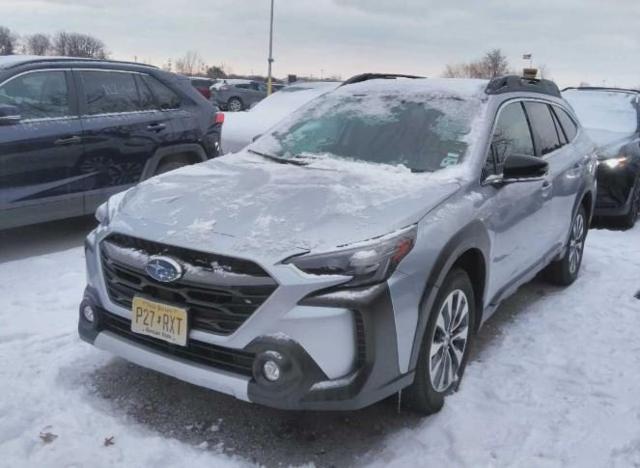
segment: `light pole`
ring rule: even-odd
[[[267,92],[269,96],[272,92],[272,64],[274,60],[272,52],[273,52],[273,29],[274,7],[274,0],[271,0],[270,21],[269,49],[268,66],[268,77]]]

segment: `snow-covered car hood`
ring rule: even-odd
[[[306,251],[327,251],[343,245],[380,236],[414,223],[452,194],[460,187],[457,168],[450,168],[434,173],[412,173],[406,168],[324,158],[303,166],[277,163],[249,153],[243,152],[180,169],[141,183],[127,193],[110,225],[113,230],[174,245],[272,262]]]
[[[606,158],[614,157],[619,155],[621,149],[635,138],[637,138],[637,134],[634,132],[620,132],[603,129],[589,128],[584,128],[590,138],[598,146],[598,154],[601,159]]]

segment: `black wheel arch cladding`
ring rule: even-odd
[[[441,251],[429,275],[420,304],[417,324],[410,358],[409,369],[415,369],[420,352],[422,342],[430,315],[435,303],[439,290],[448,274],[465,253],[471,251],[479,252],[483,262],[481,275],[483,280],[481,284],[474,284],[474,274],[467,272],[471,280],[474,291],[476,312],[474,332],[480,327],[484,310],[484,299],[486,294],[487,282],[491,244],[487,229],[481,221],[475,220],[456,233],[449,241]]]

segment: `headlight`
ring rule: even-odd
[[[95,217],[100,224],[105,226],[108,225],[109,221],[109,214],[108,205],[109,201],[102,203],[97,209],[95,213]]]
[[[615,169],[622,166],[627,162],[627,158],[623,156],[624,157],[618,157],[607,159],[601,160],[599,161],[599,165],[604,165],[611,169]]]
[[[98,207],[95,213],[96,218],[100,224],[100,225],[107,226],[110,222],[119,209],[125,196],[131,189],[123,191],[113,195],[105,202]]]
[[[346,246],[340,250],[324,253],[303,255],[289,259],[286,263],[291,263],[304,272],[317,275],[340,275],[353,277],[344,286],[361,286],[380,282],[388,279],[399,263],[411,250],[415,243],[417,229],[415,225],[385,236]]]

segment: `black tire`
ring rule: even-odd
[[[429,318],[422,341],[413,384],[404,391],[403,398],[406,407],[426,415],[438,412],[443,407],[445,396],[457,389],[465,369],[473,336],[476,314],[474,291],[468,275],[464,270],[455,267],[446,277],[437,295],[433,309],[429,311],[424,310],[420,313],[429,313]],[[465,295],[468,308],[466,323],[460,322],[460,326],[451,328],[445,340],[442,332],[443,328],[439,324],[440,313],[450,295],[454,295],[452,301],[456,301],[455,296],[459,290]],[[443,388],[436,388],[433,382],[441,376],[447,361],[443,361],[439,373],[436,359],[447,354],[450,363],[454,363],[455,367],[450,383]],[[463,325],[467,327],[466,341],[461,352],[461,358],[455,358],[456,354],[452,351],[454,346],[459,350],[460,341],[455,337]],[[431,357],[432,346],[438,346],[440,350]],[[436,368],[433,380],[431,367],[435,362]],[[462,301],[457,298],[457,304]],[[457,309],[455,304],[452,308]]]
[[[637,220],[640,215],[640,178],[636,179],[636,180],[631,192],[631,203],[629,211],[626,215],[622,216],[620,220],[623,228],[630,229],[634,227]]]
[[[241,99],[237,97],[233,97],[228,100],[227,105],[227,110],[231,112],[236,112],[241,111],[244,109],[244,105]]]
[[[582,261],[584,249],[584,244],[588,230],[588,221],[586,211],[581,205],[572,220],[564,255],[561,259],[553,262],[547,267],[545,273],[548,280],[552,283],[561,286],[569,286],[575,281],[578,275]],[[581,232],[578,232],[580,223],[582,223]],[[577,258],[572,256],[577,253]],[[573,249],[577,246],[577,250]]]
[[[169,160],[163,161],[158,165],[154,175],[159,175],[185,166],[190,164],[190,161],[183,159],[173,159]]]

